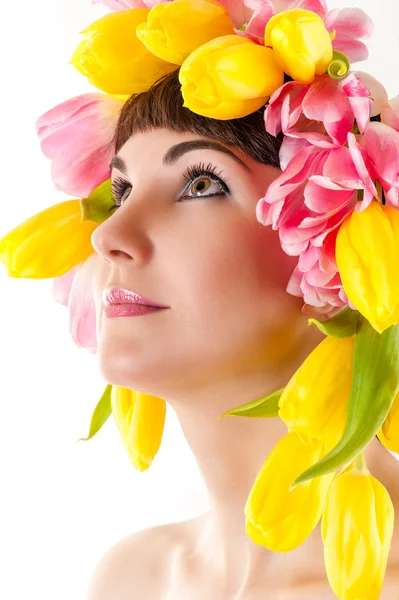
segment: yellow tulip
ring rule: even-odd
[[[161,443],[164,427],[166,411],[166,403],[163,399],[119,386],[113,386],[111,392],[111,403],[113,415],[124,445],[132,463],[137,470],[144,471],[151,465],[157,453]]]
[[[340,600],[379,600],[384,578],[394,526],[394,507],[387,491],[382,484],[369,473],[366,467],[360,469],[352,467],[339,474],[332,483],[328,494],[326,506],[322,519],[321,532],[324,545],[324,554],[327,576],[332,589]]]
[[[153,54],[164,60],[180,66],[192,51],[210,40],[223,35],[234,34],[234,25],[225,7],[216,0],[175,0],[172,2],[155,5],[151,10],[145,23],[138,25],[136,32],[138,38]]]
[[[152,54],[138,39],[136,35],[136,29],[138,25],[146,20],[149,10],[144,8],[135,8],[110,13],[93,22],[80,33],[86,38],[77,47],[70,62],[80,72],[87,77],[89,82],[96,87],[112,95],[121,95],[137,93],[148,90],[151,85],[160,77],[176,69],[176,66],[162,60]]]
[[[355,210],[345,219],[338,232],[336,244],[336,259],[344,289],[348,297],[362,315],[366,317],[375,330],[381,333],[393,324],[399,324],[399,211],[393,208],[374,201],[361,213]]]
[[[346,408],[352,385],[352,367],[355,337],[337,338],[328,336],[310,354],[291,378],[284,390],[279,400],[279,416],[286,424],[289,430],[307,434],[324,441],[328,447],[333,447],[338,442],[342,435],[346,421]]]
[[[319,460],[326,453],[323,443],[306,435],[291,432],[280,439],[265,461],[252,487],[245,506],[246,526],[246,534],[257,544],[266,547],[273,551],[287,552],[301,545],[316,526],[322,514],[329,485],[334,477],[334,473],[321,476],[313,479],[303,485],[298,486],[290,491],[290,486],[299,474]]]
[[[0,239],[0,259],[6,267],[10,277],[40,279],[57,277],[65,273],[88,258],[94,251],[91,242],[91,235],[99,224],[86,220],[81,222],[80,200],[75,199],[56,204],[40,212],[19,225]]]
[[[192,52],[183,63],[179,72],[179,78],[185,106],[195,113],[212,118],[224,120],[242,117],[254,112],[265,104],[273,92],[284,83],[284,74],[277,64],[272,50],[237,35],[226,35],[209,41]]]
[[[399,393],[395,398],[395,399],[389,412],[384,422],[377,435],[380,440],[387,449],[399,454]]]
[[[313,83],[316,75],[325,73],[333,57],[333,52],[331,36],[324,24],[322,18],[312,11],[297,8],[281,12],[272,17],[267,24],[265,31],[265,45],[273,48],[279,66],[296,81],[305,84]]]

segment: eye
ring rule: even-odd
[[[117,177],[111,184],[112,196],[112,200],[115,203],[111,206],[110,211],[115,209],[121,205],[123,201],[127,198],[130,193],[132,186],[129,182],[119,177]]]
[[[216,196],[222,196],[230,193],[230,190],[224,181],[220,176],[222,172],[215,174],[216,168],[210,163],[206,166],[202,163],[200,163],[189,167],[183,177],[189,182],[179,199],[179,201],[187,199]]]

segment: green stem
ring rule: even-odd
[[[354,461],[354,467],[360,471],[364,472],[368,472],[367,466],[364,455],[364,454],[363,450],[356,458]]]

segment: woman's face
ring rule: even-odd
[[[255,208],[271,181],[280,174],[276,168],[258,163],[237,150],[221,144],[217,147],[209,147],[209,143],[219,143],[190,133],[181,133],[159,129],[133,135],[118,152],[119,161],[112,171],[113,188],[122,193],[121,204],[93,233],[92,242],[95,250],[94,285],[97,318],[98,360],[103,376],[109,383],[164,397],[187,393],[212,381],[243,376],[253,371],[271,368],[292,356],[296,323],[303,329],[302,300],[289,295],[284,291],[297,259],[285,255],[281,249],[277,233],[257,222]],[[111,318],[103,313],[102,290],[116,287],[131,290],[170,308],[139,316]],[[200,174],[203,169],[211,170],[210,174]]]

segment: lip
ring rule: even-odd
[[[104,289],[102,295],[103,304],[107,307],[114,305],[128,305],[126,304],[144,305],[148,307],[159,308],[169,308],[168,306],[162,305],[134,291],[122,288],[114,288],[110,289]]]
[[[112,304],[105,306],[104,310],[104,314],[109,318],[128,317],[140,316],[145,315],[151,313],[157,312],[164,309],[159,307],[149,306],[143,304],[135,303],[128,303],[124,304]]]

